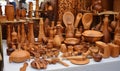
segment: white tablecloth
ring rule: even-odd
[[[63,61],[70,65],[69,67],[66,67],[60,64],[50,65],[48,65],[47,69],[43,70],[40,71],[120,71],[120,56],[116,58],[109,57],[111,58],[106,59],[102,59],[102,61],[100,62],[96,62],[92,60],[94,59],[91,59],[89,64],[83,65],[76,65],[72,64],[68,61],[65,60]],[[21,71],[19,70],[23,65],[23,63],[9,63],[9,56],[7,56],[6,52],[7,44],[6,46],[6,41],[4,40],[2,41],[3,45],[2,43],[3,47],[3,51],[4,63],[4,70],[2,71]],[[31,61],[27,61],[29,64],[29,66],[28,66],[26,71],[39,71],[41,70],[34,69],[31,67],[30,62],[33,60],[29,60]]]

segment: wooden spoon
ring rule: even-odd
[[[77,28],[80,20],[82,17],[82,13],[78,13],[76,17],[75,24],[74,23],[75,28]]]
[[[91,13],[85,13],[82,18],[82,23],[85,30],[86,30],[90,29],[91,23],[92,25],[93,18],[93,14]]]
[[[68,11],[69,12],[65,12],[63,15],[63,21],[66,27],[67,27],[67,24],[70,23],[73,25],[74,23],[74,15],[72,13]]]

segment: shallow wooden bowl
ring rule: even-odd
[[[98,41],[102,38],[103,34],[101,32],[93,30],[87,30],[82,33],[82,34],[84,37],[85,41],[92,42]]]

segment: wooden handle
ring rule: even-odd
[[[74,23],[75,28],[77,28],[80,20],[82,17],[82,13],[78,13],[76,17],[75,24]]]
[[[25,62],[23,66],[23,67],[20,68],[20,71],[26,71],[26,69],[28,65],[29,64]]]
[[[64,62],[59,60],[59,63],[67,67],[70,66],[68,64]]]

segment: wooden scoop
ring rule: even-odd
[[[77,28],[80,20],[82,17],[82,13],[78,13],[76,17],[75,24],[74,23],[75,28]]]
[[[70,12],[65,12],[63,15],[63,21],[66,27],[67,27],[68,22],[69,23],[73,24],[74,22],[74,15]]]
[[[82,18],[82,23],[85,30],[86,30],[90,29],[91,23],[92,25],[93,18],[93,14],[91,13],[85,13]]]

